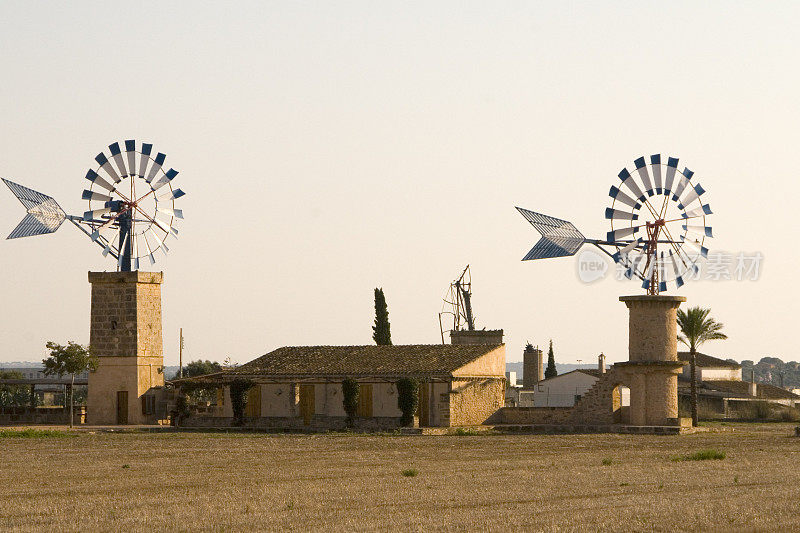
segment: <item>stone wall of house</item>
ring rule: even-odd
[[[486,378],[484,379],[460,380],[453,379],[449,396],[449,417],[447,425],[452,426],[477,425],[487,423],[497,423],[500,410],[504,405],[505,389],[505,378]]]
[[[498,423],[505,424],[535,425],[542,424],[565,424],[573,410],[571,407],[505,407],[500,410]]]

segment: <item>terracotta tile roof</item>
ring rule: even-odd
[[[735,369],[742,368],[740,364],[735,363],[711,356],[697,352],[696,357],[696,362],[698,367],[709,368],[726,368]],[[690,360],[690,352],[686,351],[678,351],[678,359],[688,363]]]
[[[225,373],[236,375],[264,375],[273,376],[282,375],[333,376],[360,375],[383,376],[422,375],[446,375],[496,349],[502,345],[442,345],[352,346],[306,346],[282,347]]]
[[[750,382],[727,380],[707,380],[702,382],[703,387],[724,392],[728,392],[750,396]],[[793,399],[800,400],[800,396],[779,387],[770,384],[762,383],[757,383],[757,398],[770,399]]]
[[[705,380],[699,383],[699,388],[700,394],[704,390],[742,398],[754,398],[750,394],[750,382],[735,380]],[[800,396],[789,391],[773,385],[765,383],[757,383],[757,399],[774,400],[787,399],[800,400]],[[687,380],[681,380],[678,385],[682,394],[688,394],[690,389],[690,382]]]

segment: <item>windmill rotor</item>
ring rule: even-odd
[[[5,179],[2,179],[27,210],[27,215],[8,238],[38,235],[55,232],[64,220],[69,220],[101,247],[103,256],[110,256],[117,260],[117,268],[122,271],[138,270],[146,258],[152,266],[156,260],[156,252],[167,253],[169,249],[166,241],[168,237],[178,238],[177,220],[183,219],[183,211],[175,207],[175,201],[185,195],[184,191],[174,187],[173,181],[179,172],[171,168],[164,170],[166,155],[158,152],[153,157],[153,145],[126,139],[123,146],[116,142],[108,146],[108,153],[101,152],[94,158],[97,166],[88,170],[84,178],[89,181],[81,196],[88,204],[82,216],[67,215],[53,198]]]
[[[621,266],[627,279],[639,278],[648,294],[654,295],[667,290],[669,283],[679,288],[685,284],[685,277],[698,271],[698,263],[708,256],[707,239],[714,237],[710,222],[711,206],[704,201],[706,190],[693,178],[695,173],[687,168],[679,170],[677,158],[667,157],[665,163],[659,153],[649,157],[649,161],[642,157],[635,159],[633,173],[624,167],[618,174],[620,182],[609,189],[610,206],[605,209],[605,216],[611,227],[604,239],[587,239],[569,222],[517,207],[519,211],[543,236],[522,260],[530,260],[574,255],[584,243],[594,244]]]

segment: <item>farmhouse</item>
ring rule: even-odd
[[[349,377],[359,383],[359,405],[356,427],[374,429],[398,427],[401,414],[398,404],[396,383],[403,378],[413,378],[419,382],[418,422],[420,426],[438,426],[442,427],[483,424],[503,407],[505,383],[505,346],[501,344],[469,345],[459,344],[443,345],[357,346],[316,346],[282,347],[241,366],[218,373],[172,381],[176,388],[186,390],[197,387],[218,389],[218,403],[203,413],[194,414],[181,424],[192,426],[229,426],[234,422],[229,387],[236,380],[245,380],[253,385],[248,391],[244,425],[268,428],[344,428],[347,421],[343,405],[342,382]]]

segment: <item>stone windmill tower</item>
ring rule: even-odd
[[[154,423],[165,414],[156,409],[164,382],[161,294],[162,273],[140,271],[143,262],[156,263],[155,253],[168,253],[168,239],[178,237],[177,221],[183,218],[182,210],[175,208],[175,201],[186,193],[172,186],[178,172],[173,169],[163,170],[166,154],[153,152],[152,144],[126,140],[123,147],[118,143],[109,144],[109,155],[102,152],[95,157],[96,167],[88,171],[85,177],[90,183],[81,196],[89,204],[83,215],[67,215],[53,198],[7,180],[3,180],[28,211],[8,239],[53,233],[68,220],[102,248],[102,254],[115,260],[116,272],[88,272],[91,288],[90,343],[92,352],[99,360],[98,368],[88,376],[87,420],[91,424],[135,424]]]

